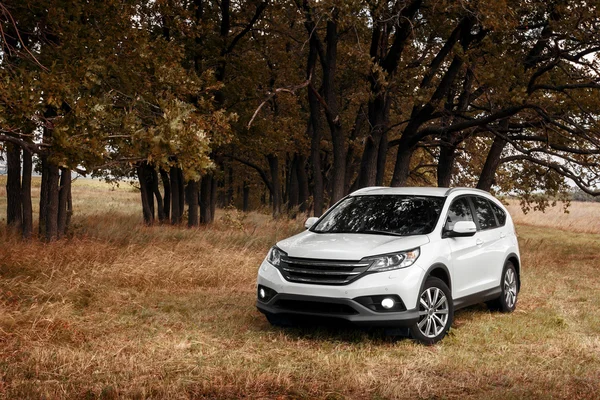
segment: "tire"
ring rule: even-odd
[[[428,277],[420,294],[418,303],[419,317],[418,321],[410,327],[410,333],[412,338],[418,342],[425,345],[432,345],[444,338],[453,322],[454,310],[453,302],[450,289],[440,278]]]
[[[512,262],[508,261],[505,266],[502,273],[500,282],[501,288],[501,295],[496,299],[488,303],[488,308],[505,313],[509,313],[515,310],[518,298],[519,286],[518,276],[515,268]]]

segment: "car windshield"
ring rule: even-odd
[[[352,196],[343,200],[338,204],[316,225],[310,230],[319,233],[360,233],[405,236],[431,233],[435,227],[445,200],[445,197],[439,197],[399,195],[365,195],[363,196]]]

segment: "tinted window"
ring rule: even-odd
[[[325,216],[312,231],[323,233],[359,233],[405,235],[414,235],[431,233],[437,223],[445,198],[441,197],[423,197],[400,195],[380,195],[378,196],[354,196],[346,198]]]
[[[497,219],[500,226],[504,226],[506,222],[506,213],[498,206],[492,202],[490,200],[490,204]]]
[[[454,201],[448,210],[448,214],[446,222],[446,230],[452,230],[456,222],[461,221],[474,221],[473,218],[470,206],[466,198],[459,198]]]
[[[490,205],[488,201],[481,197],[472,197],[473,203],[475,208],[477,219],[482,230],[493,228],[497,226],[496,220],[494,214]]]

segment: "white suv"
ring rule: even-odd
[[[486,301],[489,307],[511,313],[515,308],[520,287],[521,265],[518,244],[512,220],[504,206],[486,191],[463,188],[393,188],[371,187],[356,191],[338,202],[319,218],[309,218],[306,223],[308,230],[278,243],[269,252],[259,269],[257,285],[257,307],[274,325],[286,325],[293,317],[319,317],[342,319],[356,324],[373,326],[408,327],[412,337],[421,343],[432,344],[442,339],[452,324],[454,311],[458,308]]]

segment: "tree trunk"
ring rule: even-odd
[[[187,192],[188,204],[188,227],[193,227],[198,226],[199,220],[199,205],[198,196],[199,186],[198,182],[194,181],[189,181],[186,188]]]
[[[7,181],[6,185],[7,201],[7,225],[18,228],[21,228],[22,220],[22,203],[21,180],[21,148],[14,144],[7,144]]]
[[[209,224],[212,220],[210,205],[211,197],[211,182],[210,175],[205,175],[200,182],[200,222],[204,224]]]
[[[33,218],[32,213],[31,184],[32,172],[32,153],[24,149],[23,154],[23,161],[22,182],[21,189],[22,211],[22,235],[24,239],[29,239],[32,235]]]
[[[369,101],[368,109],[369,121],[371,127],[371,131],[365,142],[365,147],[361,161],[361,166],[359,171],[358,186],[360,188],[377,185],[377,175],[379,160],[381,160],[380,153],[380,148],[383,136],[387,128],[387,115],[389,112],[389,103],[386,99],[385,93],[379,93],[374,99]]]
[[[306,158],[302,155],[298,155],[298,162],[296,170],[298,183],[298,203],[300,212],[306,212],[308,198],[309,194],[308,181],[306,170]]]
[[[49,194],[48,192],[49,188],[48,183],[48,163],[47,156],[43,155],[41,157],[41,184],[40,189],[39,212],[39,218],[38,229],[39,237],[45,237],[46,229],[46,225]]]
[[[168,172],[161,168],[160,170],[160,174],[163,185],[164,198],[163,201],[164,221],[169,221],[170,217],[171,199],[171,194],[170,181]]]
[[[489,151],[477,185],[477,188],[482,190],[489,191],[494,183],[495,174],[500,163],[501,156],[507,141],[499,136],[496,136]]]
[[[331,190],[331,181],[330,176],[332,171],[331,165],[329,159],[330,152],[324,151],[320,153],[322,154],[321,160],[322,174],[323,178],[324,194],[329,193],[329,197],[331,198],[332,191]],[[327,202],[325,197],[324,202],[324,208],[327,209]]]
[[[147,175],[147,171],[143,163],[137,166],[137,170],[138,178],[140,185],[140,191],[142,203],[143,218],[146,225],[150,225],[154,222],[153,202],[153,198],[150,186],[148,183]]]
[[[376,186],[383,186],[383,182],[385,177],[386,163],[388,148],[388,140],[387,127],[385,132],[383,133],[380,142],[377,157]]]
[[[217,191],[216,190],[217,196],[216,205],[215,207],[223,208],[226,207],[226,194],[227,196],[226,189],[226,183],[224,178],[220,179],[216,179]],[[223,176],[225,172],[222,168],[220,175]]]
[[[366,137],[363,153],[361,159],[357,182],[357,188],[361,188],[375,185],[376,179],[376,165],[379,143],[375,141],[372,135]]]
[[[392,180],[391,185],[393,187],[399,187],[405,185],[410,173],[410,163],[414,148],[408,146],[402,143],[398,147],[398,152]]]
[[[290,158],[288,153],[286,153],[286,161],[284,166],[281,171],[282,175],[282,182],[281,197],[282,207],[287,204],[289,207],[289,194],[291,181],[290,178],[290,171],[292,167],[292,161]]]
[[[156,170],[153,165],[147,164],[146,169],[146,173],[149,178],[149,188],[151,192],[150,197],[154,196],[156,199],[156,209],[158,218],[161,223],[165,221],[165,215],[163,199],[159,189],[159,183],[158,174]]]
[[[67,194],[67,210],[68,208],[67,217],[66,226],[69,227],[71,222],[72,214],[73,216],[73,207],[72,194],[72,190],[69,190]]]
[[[345,140],[342,129],[338,128],[332,137],[333,151],[333,166],[331,186],[332,189],[331,194],[331,204],[335,203],[343,197],[346,193],[345,181],[346,177],[346,149]]]
[[[181,223],[182,210],[181,209],[181,199],[180,198],[183,184],[180,180],[179,168],[175,167],[171,167],[170,171],[171,197],[172,202],[171,207],[171,223],[174,225]]]
[[[307,128],[307,132],[311,139],[311,146],[310,159],[312,167],[313,177],[313,211],[315,216],[322,216],[324,199],[324,191],[320,152],[321,131],[320,108],[318,99],[314,91],[309,89],[308,91],[308,100],[310,112],[309,122]],[[317,40],[312,34],[309,43],[309,55],[307,61],[307,78],[311,80],[315,68],[317,57]]]
[[[226,200],[226,205],[229,206],[233,204],[234,192],[234,182],[233,171],[233,167],[230,165],[228,169],[228,186]]]
[[[59,239],[65,236],[67,232],[68,227],[67,222],[69,218],[67,217],[71,211],[69,207],[68,197],[71,190],[71,170],[63,167],[64,168],[60,168],[61,173],[60,180],[59,196],[58,217],[57,221],[58,225],[58,237]]]
[[[327,104],[326,114],[332,139],[333,157],[333,166],[331,184],[331,202],[335,203],[345,195],[346,161],[346,143],[344,130],[342,128],[341,119],[339,113],[339,107],[335,90],[336,87],[335,82],[337,70],[337,56],[338,38],[337,23],[338,9],[333,7],[331,20],[327,21],[326,36],[326,59],[323,70],[323,88],[325,100]]]
[[[45,225],[45,237],[48,242],[56,240],[58,237],[58,222],[59,200],[59,167],[49,162],[47,170],[47,190],[48,198]]]
[[[438,187],[450,187],[453,174],[455,155],[456,157],[456,147],[453,143],[448,143],[440,148],[440,154],[438,162],[437,171],[437,177]]]
[[[217,181],[213,173],[210,176],[210,182],[211,186],[210,193],[210,224],[214,221],[216,213],[216,209],[217,191],[218,193],[217,186]]]
[[[281,187],[279,173],[279,161],[277,156],[272,154],[267,156],[271,177],[272,186],[273,188],[272,193],[273,217],[278,218],[281,213]]]
[[[319,122],[313,121],[310,131],[312,133],[311,138],[311,156],[313,192],[313,210],[314,216],[322,216],[324,205],[324,185],[321,165],[320,146],[320,139],[321,141]],[[317,127],[315,130],[315,123]],[[317,117],[314,119],[318,119],[318,115]]]
[[[245,212],[249,211],[249,196],[250,188],[247,182],[248,181],[243,181],[243,201],[242,210]]]
[[[294,218],[296,217],[296,209],[298,205],[299,199],[299,186],[297,170],[299,168],[298,161],[298,157],[295,153],[291,162],[289,174],[289,186],[287,196],[288,194],[288,210],[292,211],[291,217]]]

